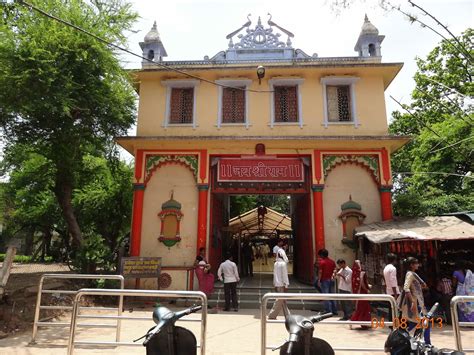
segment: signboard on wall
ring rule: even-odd
[[[121,274],[126,278],[157,278],[160,274],[162,261],[160,257],[125,257],[121,259]]]
[[[218,182],[304,182],[304,175],[303,162],[297,158],[267,159],[241,159],[223,158],[218,161],[218,174],[217,178]]]

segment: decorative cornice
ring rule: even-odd
[[[174,154],[170,155],[151,155],[147,156],[146,160],[145,173],[145,182],[149,181],[155,170],[159,167],[163,165],[172,164],[177,164],[182,165],[190,169],[194,176],[197,182],[198,164],[198,159],[196,155],[177,155]]]
[[[394,186],[388,186],[384,185],[386,186],[380,186],[379,191],[382,192],[391,192],[393,187]]]
[[[324,185],[320,184],[316,185],[312,185],[311,188],[313,192],[322,192],[324,189]]]
[[[204,191],[209,189],[209,185],[207,184],[198,184],[198,190],[200,191]]]
[[[146,186],[145,184],[140,183],[136,183],[134,184],[133,185],[133,190],[145,190]]]
[[[355,164],[361,166],[365,168],[369,171],[378,185],[380,182],[380,177],[379,160],[377,155],[360,155],[348,154],[346,155],[339,154],[335,155],[323,155],[323,173],[326,178],[329,172],[335,167],[339,165],[348,164]]]

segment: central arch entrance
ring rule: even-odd
[[[281,237],[288,239],[290,248],[289,253],[292,260],[292,274],[299,281],[310,284],[313,280],[314,246],[312,215],[312,205],[310,189],[310,177],[311,171],[308,157],[300,157],[294,158],[257,158],[247,159],[235,158],[235,166],[231,159],[214,157],[211,173],[211,179],[209,235],[209,258],[212,265],[219,265],[225,253],[232,251],[232,247],[236,245],[242,246],[243,242],[247,240],[261,245],[268,244],[272,248],[276,243],[276,238]],[[247,217],[241,214],[231,210],[232,202],[242,196],[263,196],[278,196],[287,200],[288,208],[286,213],[278,212],[271,215],[272,220],[263,228],[259,227],[258,215],[259,199],[253,206],[249,206]],[[248,171],[260,172],[255,167],[263,168],[263,166],[274,170],[267,170],[270,174],[275,173],[269,178],[262,173],[258,180]],[[268,261],[270,268],[260,268],[260,272],[269,272],[273,270],[273,256]],[[242,250],[235,261],[243,263]],[[242,219],[242,223],[236,223],[231,219],[238,216]],[[222,160],[226,162],[225,169],[226,176],[222,177],[224,170]],[[293,176],[284,176],[284,170],[290,175],[293,168]],[[272,206],[265,204],[267,212]],[[285,221],[286,227],[280,229]],[[300,176],[295,178],[299,169]],[[278,173],[281,178],[274,178]],[[270,161],[273,163],[263,165]]]

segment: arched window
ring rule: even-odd
[[[150,50],[148,51],[148,55],[147,57],[149,60],[153,60],[154,58],[154,50]]]
[[[375,45],[371,43],[368,48],[369,50],[369,56],[375,56],[376,54]]]

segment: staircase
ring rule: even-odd
[[[261,274],[255,274],[254,277],[248,277],[240,281],[237,287],[237,293],[239,304],[239,308],[244,309],[258,309],[260,308],[262,296],[267,293],[275,292],[272,284],[273,280],[273,275],[260,273]],[[306,310],[323,310],[323,305],[321,301],[292,300],[287,302],[289,309]],[[214,308],[215,307],[222,309],[225,307],[225,300],[223,283],[219,282],[216,282],[213,294],[209,299],[209,305]],[[290,286],[288,290],[289,293],[314,293],[315,289],[308,285],[303,284],[290,277]],[[271,307],[273,303],[271,300],[268,305]]]

